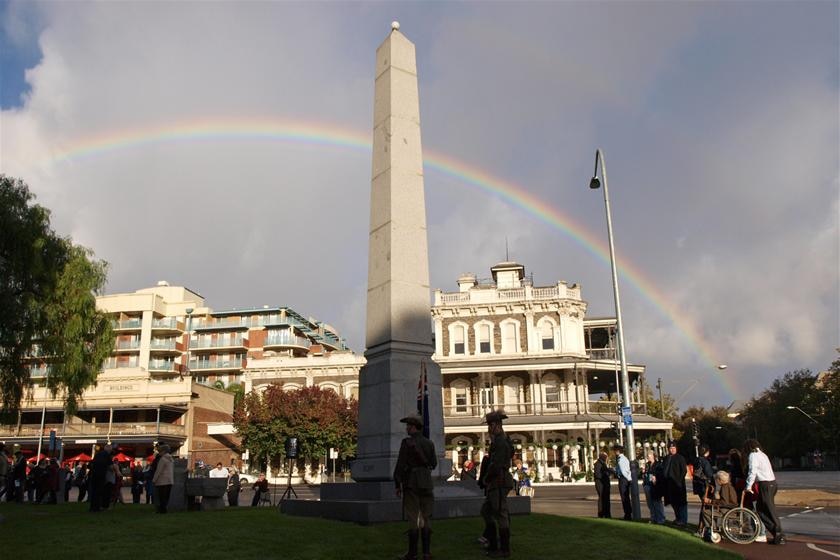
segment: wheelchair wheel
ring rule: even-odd
[[[710,539],[712,543],[716,544],[720,542],[721,540],[721,536],[719,532],[712,532],[710,536]]]
[[[760,521],[757,515],[750,510],[742,507],[738,507],[732,509],[726,513],[721,521],[721,527],[724,534],[729,540],[737,544],[748,544],[753,542],[758,535],[760,528]]]

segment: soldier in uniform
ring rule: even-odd
[[[408,436],[402,440],[394,475],[397,496],[402,498],[404,512],[410,524],[408,535],[409,551],[399,558],[403,560],[417,560],[418,536],[422,538],[423,560],[431,560],[430,541],[431,532],[430,519],[433,510],[434,498],[431,471],[437,467],[437,458],[434,443],[422,435],[423,421],[420,416],[414,415],[400,419],[400,422],[405,423]]]
[[[507,496],[514,486],[513,479],[510,472],[513,449],[512,443],[503,431],[502,420],[509,418],[501,410],[487,413],[485,419],[491,441],[489,455],[486,460],[486,468],[483,461],[480,484],[484,487],[486,497],[481,512],[485,522],[484,536],[488,541],[488,557],[510,557],[510,529]],[[498,538],[496,531],[498,526]]]

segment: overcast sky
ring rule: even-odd
[[[95,138],[125,138],[141,128],[164,129],[185,122],[304,122],[317,130],[344,129],[371,136],[375,53],[395,18],[417,48],[423,147],[520,189],[580,224],[602,244],[607,240],[602,195],[587,188],[597,146],[605,151],[618,256],[652,282],[639,290],[625,274],[620,278],[628,360],[646,365],[650,383],[662,376],[666,392],[679,395],[700,380],[679,404],[725,405],[763,390],[777,377],[796,368],[826,369],[839,347],[838,174],[838,2],[365,3],[78,2],[2,2],[0,171],[24,179],[53,214],[54,227],[110,263],[108,292],[134,291],[164,279],[199,291],[214,309],[283,304],[336,326],[356,352],[363,351],[370,174],[370,151],[318,142],[283,141],[249,134],[127,143],[109,151],[74,153]],[[609,267],[569,233],[503,198],[427,167],[425,179],[432,287],[454,292],[458,274],[470,271],[487,278],[490,266],[504,259],[507,237],[511,258],[523,263],[538,285],[580,283],[592,317],[614,314]],[[715,362],[728,364],[726,386],[716,379]]]

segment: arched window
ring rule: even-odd
[[[468,354],[467,341],[467,328],[466,324],[460,323],[456,323],[449,326],[450,341],[450,354],[463,355]]]
[[[544,397],[545,408],[548,410],[560,410],[560,390],[559,379],[553,372],[544,376],[542,382],[545,399]]]
[[[476,353],[483,354],[489,354],[494,353],[493,344],[493,332],[494,328],[493,323],[487,321],[483,321],[475,324],[476,349]]]
[[[544,317],[539,324],[539,335],[541,339],[541,350],[555,350],[555,324],[550,320]]]
[[[520,351],[519,344],[519,323],[512,320],[508,320],[501,323],[502,337],[502,353],[516,353]]]

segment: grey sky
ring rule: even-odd
[[[587,189],[596,145],[606,152],[618,253],[654,282],[648,297],[621,279],[629,360],[647,364],[649,381],[662,377],[667,391],[679,396],[696,378],[702,381],[680,404],[725,404],[764,389],[773,378],[795,368],[825,369],[840,344],[838,302],[838,2],[406,3],[11,3],[3,4],[3,57],[0,171],[24,178],[53,213],[55,226],[111,263],[108,291],[132,291],[163,279],[199,290],[215,309],[284,304],[337,326],[357,351],[363,351],[370,157],[364,150],[267,140],[255,137],[148,143],[62,162],[53,156],[96,136],[190,120],[212,122],[245,118],[314,122],[362,132],[371,130],[374,53],[394,18],[417,47],[424,146],[519,187],[606,238],[602,196]],[[426,181],[432,285],[451,292],[461,271],[489,276],[489,267],[503,258],[506,236],[513,256],[543,285],[560,280],[581,284],[592,316],[613,314],[609,269],[570,236],[520,208],[435,171],[427,170]],[[693,325],[716,361],[729,363],[730,393],[711,378],[717,374],[673,322]],[[674,315],[663,314],[649,296],[660,297]]]

